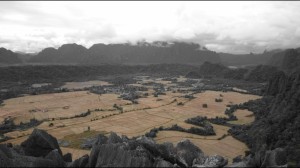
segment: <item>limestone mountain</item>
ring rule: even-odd
[[[262,53],[256,54],[252,53],[246,54],[239,54],[221,53],[217,53],[219,54],[223,64],[225,65],[232,66],[246,66],[253,65],[251,66],[259,65],[263,65],[267,64],[274,54],[281,52],[281,50],[277,49],[276,50],[266,51]]]
[[[300,48],[296,48],[298,49],[288,49],[281,52],[277,53],[273,55],[269,62],[270,65],[275,66],[281,69],[288,71],[293,71],[293,69],[298,69],[300,65]]]
[[[146,64],[169,63],[197,64],[200,64],[206,61],[217,63],[221,61],[218,54],[212,51],[200,49],[200,45],[192,43],[176,42],[171,43],[163,42],[157,42],[149,43],[145,42],[141,42],[135,45],[126,43],[122,44],[95,44],[88,49],[80,45],[74,44],[66,44],[57,49],[51,48],[47,48],[42,51],[36,56],[31,59],[30,62],[51,63],[67,63],[90,64],[105,64],[109,63],[136,64]]]
[[[21,63],[21,61],[18,57],[18,54],[15,53],[10,50],[8,50],[4,48],[0,48],[0,64],[10,64]]]
[[[84,47],[80,45],[74,44],[65,44],[63,45],[57,49],[53,48],[46,48],[36,55],[29,60],[30,62],[41,63],[80,63],[84,60],[87,55],[87,49]]]

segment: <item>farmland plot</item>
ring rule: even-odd
[[[175,124],[187,129],[196,126],[185,123],[185,120],[197,116],[206,116],[209,118],[213,118],[217,116],[226,117],[224,113],[227,104],[237,104],[259,98],[259,96],[232,92],[207,91],[200,93],[194,94],[194,99],[185,98],[183,93],[167,91],[166,95],[152,96],[153,90],[148,89],[149,96],[137,99],[138,104],[134,104],[130,101],[121,99],[118,94],[105,94],[99,95],[85,91],[80,91],[29,96],[10,99],[4,101],[4,106],[0,107],[0,118],[4,119],[9,116],[13,118],[16,124],[28,121],[33,117],[39,120],[48,119],[36,128],[43,129],[58,139],[62,139],[67,136],[82,133],[88,129],[101,132],[115,132],[120,135],[124,135],[131,137],[143,135],[153,129],[161,126],[165,127],[169,127]],[[230,159],[238,155],[243,155],[247,148],[245,144],[229,136],[219,140],[220,137],[227,133],[228,127],[212,124],[217,135],[213,136],[202,136],[176,131],[160,131],[155,139],[159,143],[167,141],[175,143],[183,139],[189,139],[199,147],[207,154],[217,154],[222,155]],[[15,139],[5,141],[10,143],[18,144],[26,139],[33,129],[33,128],[24,131],[18,130],[4,134]],[[249,111],[238,110],[235,113],[238,118],[238,124],[247,124],[252,122],[254,118]],[[168,85],[170,81],[147,79],[150,81]],[[74,155],[78,156],[86,152],[74,148]],[[88,111],[90,111],[89,115],[82,117],[70,118]],[[216,102],[215,98],[222,98],[223,102]],[[122,110],[115,108],[114,104],[122,108]],[[203,104],[207,104],[208,108],[203,108]],[[72,151],[73,149],[66,148],[65,151]],[[184,81],[185,79],[181,77],[180,80]]]

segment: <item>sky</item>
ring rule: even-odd
[[[160,40],[161,41],[181,41],[197,43],[213,51],[240,54],[253,52],[254,53],[259,53],[265,50],[292,48],[300,47],[300,1],[231,1],[190,1],[186,2],[182,1],[119,1],[69,1],[65,2],[61,1],[0,1],[0,46],[14,51],[29,52],[38,52],[47,47],[53,47],[57,48],[63,44],[70,43],[75,43],[80,44],[88,48],[97,43],[123,43],[128,42],[135,43],[142,40],[149,42]]]

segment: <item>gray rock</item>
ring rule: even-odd
[[[43,156],[43,157],[47,155],[50,152],[55,149],[57,149],[60,155],[62,155],[62,153],[60,149],[58,144],[57,139],[52,136],[45,131],[44,130],[34,129],[34,130],[28,139],[21,143],[21,147],[22,146],[24,150],[26,155],[38,157]]]
[[[207,158],[208,157],[202,156],[201,157],[195,158],[193,161],[193,165],[203,165],[205,162]]]
[[[225,168],[228,167],[258,167],[256,166],[255,166],[253,157],[251,156],[253,155],[249,155],[240,159],[243,159],[240,161],[234,162],[231,164],[224,166]]]
[[[226,164],[227,166],[228,160],[223,158],[224,157],[217,155],[213,155],[215,156],[210,156],[206,158],[204,164],[196,164],[192,166],[195,167],[216,167],[216,168],[220,167],[224,167]]]
[[[89,162],[89,166],[94,167],[152,167],[153,163],[150,159],[151,157],[148,152],[144,147],[140,146],[133,150],[129,149],[126,143],[107,143],[109,144],[104,144],[96,146],[94,146],[91,155]]]
[[[67,164],[67,167],[85,167],[87,166],[89,161],[89,156],[87,155],[82,156],[81,158],[77,159],[76,160],[72,162]]]
[[[233,163],[235,163],[242,162],[243,158],[242,155],[238,155],[240,156],[235,156],[237,157],[233,158]]]
[[[99,140],[97,136],[96,138],[85,138],[82,144],[81,143],[81,148],[84,149],[91,149],[94,144],[97,144]]]
[[[12,159],[9,159],[11,158],[7,155],[9,155],[9,151],[6,145],[0,144],[0,167],[12,167],[13,165]]]
[[[7,148],[6,145],[0,145],[0,167],[58,167],[59,165],[55,162],[49,159],[38,157],[26,156],[18,154],[18,153],[11,148]]]
[[[270,150],[266,151],[266,153],[262,164],[261,167],[276,167],[285,166],[287,163],[287,157],[286,157],[287,155],[285,150],[281,148],[277,148],[273,150]]]
[[[59,167],[65,167],[65,163],[63,157],[59,153],[57,149],[55,149],[51,151],[45,158],[45,159],[49,159],[55,162],[58,166]]]
[[[157,147],[161,157],[165,160],[170,161],[168,162],[176,163],[176,152],[175,148],[172,143],[168,142],[164,142],[163,144],[158,144],[158,147]]]
[[[179,142],[176,147],[176,152],[178,160],[185,165],[189,167],[191,167],[195,158],[204,157],[204,155],[202,151],[196,146],[188,140],[184,140],[180,142]]]
[[[94,145],[90,154],[89,161],[88,160],[89,167],[95,167],[97,162],[98,156],[100,149],[101,145]]]
[[[156,167],[174,167],[172,166],[174,165],[169,162],[162,159],[157,160],[154,164],[155,166]]]
[[[72,162],[72,154],[70,153],[66,153],[68,154],[63,155],[63,160],[66,162]]]
[[[159,156],[160,155],[160,151],[159,153],[157,145],[153,139],[145,136],[142,136],[138,138],[137,137],[136,142],[141,145],[151,153],[155,156]]]
[[[62,140],[58,140],[58,144],[62,147],[66,147],[70,146],[70,143],[67,141]]]
[[[257,167],[261,167],[262,164],[264,159],[265,153],[267,151],[264,150],[260,150],[262,151],[255,152],[255,154],[251,162],[253,164]]]
[[[98,145],[105,144],[107,143],[108,139],[107,137],[101,134],[97,136],[97,139],[94,145]]]
[[[122,140],[116,133],[112,132],[111,132],[110,136],[108,138],[107,143],[122,143],[123,141]]]
[[[229,167],[227,168],[231,167],[229,168],[233,167],[231,168],[244,167],[249,167],[246,162],[240,161],[242,162],[236,162],[230,165],[225,166],[225,168]]]

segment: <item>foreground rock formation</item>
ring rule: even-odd
[[[90,155],[86,155],[76,160],[72,161],[70,154],[62,155],[62,153],[56,139],[43,130],[35,129],[28,139],[20,145],[2,144],[0,146],[0,167],[83,167],[193,167],[222,167],[227,165],[227,159],[217,155],[213,156],[207,156],[196,146],[188,140],[184,140],[180,142],[175,146],[171,143],[156,144],[153,139],[144,136],[137,138],[129,139],[125,136],[121,137],[112,132],[108,138],[100,134],[93,146]]]
[[[137,138],[129,139],[125,136],[121,137],[114,133],[111,133],[109,137],[99,135],[96,142],[93,145],[90,155],[85,155],[78,159],[73,161],[70,153],[63,155],[58,145],[57,140],[46,132],[42,130],[35,129],[29,138],[20,145],[4,144],[0,144],[0,167],[250,167],[286,167],[286,153],[284,149],[280,148],[273,150],[266,151],[263,155],[250,156],[243,158],[235,159],[233,165],[227,165],[228,161],[220,155],[207,156],[196,146],[188,140],[184,140],[180,142],[175,146],[171,143],[156,144],[152,139],[144,136]]]

